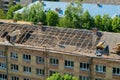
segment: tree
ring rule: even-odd
[[[43,22],[41,23],[46,24],[46,15],[44,11],[43,4],[39,2],[39,3],[32,5],[29,9],[29,7],[24,8],[24,9],[21,15],[22,16],[22,20],[29,21],[34,22],[32,23]]]
[[[103,26],[102,25],[102,19],[100,15],[97,15],[97,17],[96,15],[94,19],[95,23],[95,27],[96,27],[101,30],[102,30]]]
[[[54,74],[48,78],[46,79],[49,80],[76,80],[78,79],[74,77],[67,74],[66,74],[62,76],[58,73]]]
[[[5,19],[6,17],[6,16],[5,12],[1,9],[0,10],[0,19]]]
[[[56,26],[58,23],[59,17],[57,13],[53,11],[48,11],[46,17],[48,27],[49,26]]]
[[[14,12],[19,9],[23,7],[22,6],[18,4],[17,5],[11,6],[8,10],[7,15],[7,19],[12,19],[14,14],[13,12]]]
[[[114,17],[112,23],[112,30],[115,32],[120,32],[120,18],[118,17]]]
[[[112,19],[108,16],[110,15],[105,14],[102,18],[102,26],[103,26],[102,30],[105,31],[112,31]]]
[[[21,14],[19,13],[15,13],[13,17],[13,19],[17,20],[21,20],[22,18],[21,19]]]
[[[83,11],[82,8],[81,2],[79,0],[74,2],[74,3],[72,2],[67,7],[65,11],[65,15],[64,14],[65,18],[62,19],[65,20],[68,22],[68,24],[65,21],[61,21],[61,19],[60,19],[59,24],[60,26],[64,24],[69,25],[70,28],[82,28],[80,27],[83,24],[81,23],[81,18],[80,18],[82,14]],[[69,23],[69,20],[71,23]],[[65,18],[66,18],[66,19]]]
[[[88,11],[85,11],[82,16],[81,18],[82,20],[82,28],[89,29],[90,29],[95,26],[94,23],[94,21],[93,16],[92,18]]]

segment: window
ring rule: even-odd
[[[38,1],[36,0],[32,0],[32,2]]]
[[[23,72],[27,73],[31,73],[31,67],[24,66],[23,68]]]
[[[74,62],[73,61],[65,60],[65,62],[64,66],[68,68],[73,68],[74,66]]]
[[[120,75],[120,68],[117,68],[113,67],[113,74],[118,75]]]
[[[36,69],[36,74],[39,75],[44,75],[44,69]]]
[[[90,80],[88,76],[81,76],[80,75],[79,80]]]
[[[58,65],[59,64],[58,59],[52,58],[50,58],[50,64],[54,65]]]
[[[20,2],[20,0],[15,0],[16,2]]]
[[[6,63],[2,62],[0,62],[0,69],[6,69]]]
[[[11,52],[11,58],[14,59],[18,59],[18,54],[15,52]]]
[[[0,51],[0,57],[5,57],[5,55],[4,51]]]
[[[18,71],[18,65],[14,64],[11,64],[11,70],[14,71]]]
[[[0,80],[7,80],[7,75],[3,74],[0,74]]]
[[[96,65],[96,71],[99,72],[106,72],[106,66],[100,65]]]
[[[54,71],[49,71],[49,75],[51,76],[56,73],[58,72]]]
[[[83,70],[89,70],[89,63],[80,63],[80,69]]]
[[[98,79],[94,79],[97,80],[102,80],[104,79],[96,78]]]
[[[36,56],[36,62],[39,63],[44,63],[44,58],[39,56]]]
[[[28,61],[32,60],[31,59],[31,55],[27,54],[23,54],[23,60]]]
[[[12,75],[11,80],[19,80],[19,77],[15,76],[13,76]]]
[[[24,78],[24,80],[32,80],[29,78]]]

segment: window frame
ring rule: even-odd
[[[44,57],[38,56],[36,56],[36,63],[38,63],[43,64],[44,62]]]
[[[113,66],[112,74],[115,75],[120,75],[120,68],[114,67]],[[115,72],[114,73],[114,71],[115,71]]]
[[[80,75],[79,78],[79,80],[89,80],[91,79],[87,76],[84,76]]]
[[[23,66],[23,72],[29,74],[32,72],[31,69],[31,67],[25,66]]]
[[[74,68],[74,61],[70,60],[64,60],[64,67],[67,68]]]
[[[11,70],[14,71],[18,71],[19,70],[19,66],[16,64],[11,64]]]
[[[2,58],[6,57],[6,56],[3,50],[0,50],[0,56],[1,58],[4,57]]]
[[[7,75],[5,74],[1,74],[0,72],[0,80],[7,80]]]
[[[89,71],[90,64],[86,62],[80,62],[80,70],[85,70]]]
[[[31,61],[31,55],[29,54],[23,54],[23,60],[29,62]]]
[[[16,52],[11,52],[10,55],[11,58],[14,59],[18,59],[18,53]]]
[[[37,68],[36,71],[36,75],[40,76],[44,76],[45,74],[45,70],[40,68]]]
[[[5,62],[0,62],[0,69],[6,69],[6,67],[7,67]]]
[[[59,60],[56,58],[50,58],[50,64],[53,65],[57,65],[55,66],[59,65]]]
[[[11,80],[19,80],[19,77],[17,76],[11,76]]]
[[[106,72],[106,66],[102,65],[96,65],[95,68],[96,73],[97,72],[104,73]]]

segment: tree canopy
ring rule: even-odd
[[[58,73],[54,74],[48,78],[46,79],[49,80],[76,80],[78,79],[74,77],[67,74],[66,74],[62,76]]]
[[[6,16],[5,12],[1,9],[0,10],[0,19],[5,19],[6,17]]]
[[[57,13],[53,11],[52,12],[51,10],[47,12],[46,21],[47,19],[47,25],[52,26],[56,26],[58,23],[59,17]]]
[[[14,12],[19,9],[23,7],[22,6],[18,4],[17,5],[11,6],[8,10],[7,15],[7,19],[12,19],[14,14],[13,12]]]

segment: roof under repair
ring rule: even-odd
[[[116,49],[117,49],[119,53],[120,44],[120,33],[116,33],[104,32],[99,31],[96,29],[90,30],[82,29],[78,29],[64,28],[52,27],[36,25],[25,24],[9,23],[2,23],[1,21],[0,26],[0,44],[4,44],[7,40],[8,41],[12,44],[11,45],[19,46],[23,45],[27,47],[31,47],[39,49],[40,48],[46,48],[50,50],[61,52],[67,52],[84,55],[91,56],[101,56],[101,54],[105,54],[105,56],[103,55],[104,57],[111,58],[115,58],[120,59],[119,55],[117,54],[113,54]]]

